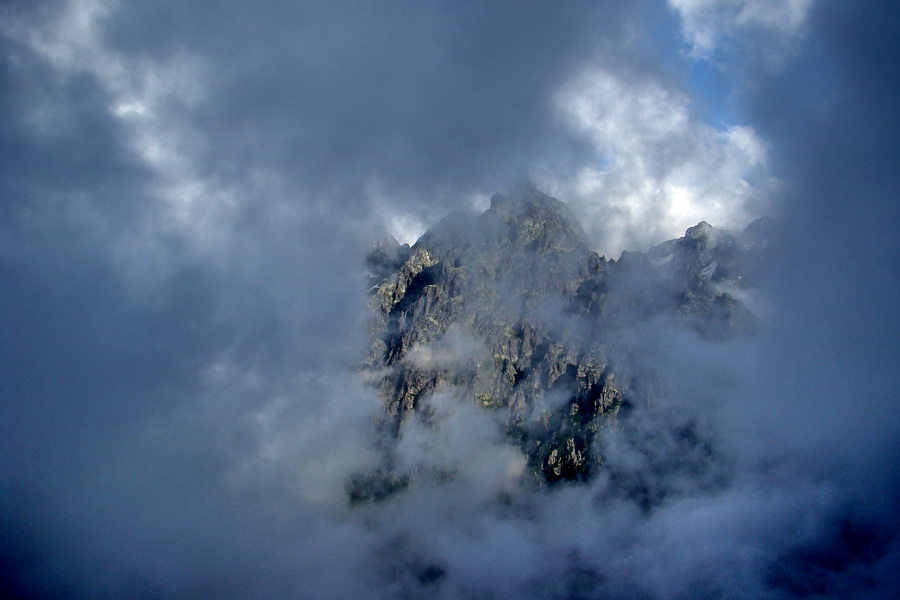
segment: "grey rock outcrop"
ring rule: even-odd
[[[615,262],[591,251],[578,220],[564,204],[526,183],[507,196],[496,194],[483,214],[451,213],[410,247],[381,241],[368,260],[372,279],[372,340],[366,368],[373,374],[385,406],[382,427],[389,439],[400,437],[409,418],[428,418],[425,399],[437,392],[450,392],[495,414],[522,452],[537,479],[549,482],[585,479],[602,463],[595,444],[605,428],[614,427],[620,411],[651,402],[655,387],[652,374],[637,376],[624,342],[633,323],[663,315],[712,337],[727,337],[739,332],[751,317],[741,303],[714,285],[737,269],[733,238],[702,223],[688,230],[684,238],[669,241],[646,253],[625,253]],[[380,496],[374,489],[394,489],[405,486],[403,474],[392,473],[388,463],[382,478],[368,477],[354,492],[359,498]]]

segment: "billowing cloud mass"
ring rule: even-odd
[[[774,191],[775,184],[769,176],[766,146],[751,127],[736,125],[719,127],[705,123],[691,114],[689,97],[686,91],[671,88],[654,79],[631,80],[628,73],[617,74],[604,70],[591,70],[582,75],[560,93],[560,109],[574,129],[590,141],[602,159],[566,175],[564,180],[546,182],[559,196],[567,198],[587,219],[588,229],[603,251],[615,256],[624,249],[643,249],[662,240],[680,236],[687,226],[705,220],[727,228],[741,228],[766,210],[765,193]]]
[[[10,598],[258,598],[895,598],[900,590],[900,518],[897,295],[900,48],[893,27],[899,12],[890,2],[845,3],[830,0],[575,2],[206,2],[83,0],[9,0],[0,6],[0,591]],[[446,393],[428,399],[433,425],[413,425],[398,445],[398,461],[435,476],[383,502],[350,506],[347,479],[380,466],[376,422],[382,402],[359,367],[367,350],[365,249],[385,228],[410,240],[454,208],[477,207],[525,177],[571,205],[596,249],[611,257],[676,236],[701,219],[736,230],[765,213],[779,218],[776,261],[755,292],[762,323],[757,337],[725,345],[655,325],[635,329],[630,349],[667,379],[665,398],[604,438],[610,471],[662,495],[651,510],[626,496],[611,476],[549,489],[523,484],[524,460],[487,413]],[[409,360],[454,362],[478,342],[460,334]],[[714,455],[685,455],[674,430],[688,424],[714,443]]]

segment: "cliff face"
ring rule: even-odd
[[[412,248],[389,241],[380,243],[369,258],[372,281],[373,333],[367,367],[373,374],[384,402],[383,427],[393,439],[403,435],[404,425],[411,418],[429,419],[425,398],[444,391],[495,413],[509,438],[521,449],[533,474],[548,482],[584,479],[602,462],[594,443],[604,428],[614,426],[620,411],[652,402],[656,384],[652,373],[637,373],[625,342],[632,324],[662,317],[710,337],[727,338],[750,328],[753,318],[740,302],[718,288],[740,273],[741,246],[735,238],[704,223],[688,230],[684,238],[667,242],[646,253],[627,253],[613,262],[590,250],[581,226],[565,204],[526,184],[507,196],[495,194],[490,209],[480,215],[453,213],[421,237]]]

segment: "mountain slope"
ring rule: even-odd
[[[619,412],[651,403],[658,386],[653,373],[639,372],[625,342],[633,325],[663,318],[712,338],[727,338],[748,329],[753,319],[740,301],[718,289],[719,269],[736,268],[739,258],[728,235],[703,223],[646,254],[625,252],[618,261],[610,261],[590,250],[583,230],[568,207],[526,183],[507,196],[495,194],[489,209],[480,215],[454,212],[422,236],[412,248],[383,241],[368,259],[372,275],[373,335],[368,364],[384,401],[383,427],[392,439],[400,438],[409,419],[429,419],[428,398],[437,393],[452,394],[461,402],[472,402],[495,415],[506,436],[522,451],[532,472],[546,482],[587,478],[602,461],[596,443],[604,428],[614,426]],[[391,473],[402,482],[407,475]]]

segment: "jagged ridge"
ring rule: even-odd
[[[495,194],[490,209],[481,214],[452,213],[420,238],[413,247],[381,243],[368,260],[373,273],[373,340],[367,367],[380,375],[378,386],[385,405],[383,427],[392,437],[401,436],[405,420],[422,413],[423,400],[437,391],[451,391],[501,416],[507,433],[521,447],[533,472],[549,482],[587,478],[600,461],[593,443],[604,427],[612,426],[619,411],[652,401],[654,387],[652,373],[637,378],[623,340],[629,324],[663,316],[710,337],[726,338],[747,329],[753,320],[743,304],[716,286],[742,274],[740,245],[734,237],[703,222],[687,231],[685,237],[664,243],[647,253],[624,253],[618,261],[611,261],[590,250],[582,228],[566,205],[526,184],[507,196]]]

